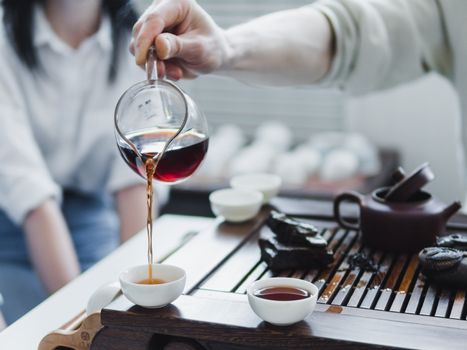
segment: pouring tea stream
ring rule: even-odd
[[[166,183],[175,183],[185,180],[198,168],[204,158],[208,146],[207,125],[204,117],[191,98],[172,82],[158,77],[157,72],[157,60],[155,47],[151,47],[148,52],[146,68],[146,76],[147,80],[134,85],[127,90],[118,101],[115,112],[115,133],[120,153],[127,164],[138,174],[146,180],[147,194],[147,221],[146,225],[148,238],[148,278],[150,284],[153,280],[152,269],[153,264],[152,245],[153,179]]]

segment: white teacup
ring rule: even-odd
[[[263,195],[263,204],[269,203],[269,201],[279,193],[282,182],[281,177],[275,174],[263,173],[253,173],[249,174],[238,175],[233,177],[230,182],[231,187],[237,189],[260,191]]]
[[[164,264],[153,264],[153,278],[162,279],[165,283],[158,284],[139,284],[139,282],[148,278],[148,265],[143,265],[132,267],[122,272],[119,277],[122,291],[125,296],[132,302],[137,305],[148,308],[159,308],[167,305],[177,299],[182,293],[184,289],[186,280],[186,274],[184,270],[176,266]]]
[[[255,313],[263,320],[275,325],[282,326],[290,325],[304,319],[315,309],[318,293],[318,288],[313,284],[307,281],[295,278],[274,277],[256,281],[249,286],[247,290],[249,304]],[[294,287],[307,291],[309,295],[305,299],[283,301],[279,300],[273,300],[265,299],[255,295],[258,290],[268,287],[280,287]]]
[[[209,197],[212,211],[217,216],[223,217],[226,221],[233,222],[241,222],[249,220],[255,217],[259,212],[261,208],[263,197],[262,193],[257,191],[236,189],[229,188],[227,189],[223,189],[212,192]]]

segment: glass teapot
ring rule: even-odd
[[[195,103],[182,89],[172,82],[163,78],[159,79],[157,73],[156,49],[153,45],[148,52],[148,57],[146,66],[147,80],[137,83],[124,92],[117,104],[114,116],[116,141],[121,154],[127,165],[143,178],[147,178],[147,163],[153,161],[155,165],[153,179],[167,183],[177,183],[186,179],[195,172],[203,160],[208,148],[208,129],[205,117]]]

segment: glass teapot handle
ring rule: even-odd
[[[149,84],[159,80],[157,65],[157,57],[156,48],[154,44],[149,47],[147,55],[146,64],[146,70],[147,80]],[[170,118],[171,115],[169,105],[170,107],[170,101],[168,96],[165,93],[161,92],[159,94],[162,108],[166,116]],[[183,96],[185,103],[187,103],[185,97]]]
[[[152,44],[148,50],[146,64],[146,68],[147,80],[149,81],[158,80],[157,61],[156,47]]]
[[[187,123],[188,118],[189,114],[188,106],[188,102],[184,93],[181,89],[171,82],[164,80],[164,82],[170,84],[173,88],[177,90],[180,95],[183,99],[185,106],[185,115],[183,120],[180,126],[175,134],[166,142],[162,151],[154,156],[154,157],[156,167],[158,163],[163,156],[171,144],[175,139],[182,131]],[[154,44],[149,47],[147,55],[146,64],[146,68],[147,80],[150,84],[155,81],[159,80],[157,68],[157,57],[156,48]],[[160,93],[160,100],[164,113],[169,119],[171,115],[169,107],[170,106],[170,102],[167,95],[162,91]]]

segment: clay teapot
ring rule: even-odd
[[[408,177],[404,177],[394,186],[381,188],[365,196],[355,192],[346,192],[337,196],[334,201],[334,215],[338,223],[344,228],[361,231],[363,243],[374,248],[392,252],[407,253],[417,252],[421,249],[434,244],[437,236],[445,232],[447,220],[461,208],[459,201],[447,206],[427,192],[421,190],[416,186],[423,186],[419,176],[426,176],[428,172],[423,168],[429,165],[424,164]],[[339,211],[342,202],[352,202],[358,204],[360,211],[359,219],[357,223],[350,222],[344,219]],[[391,201],[386,196],[401,187],[406,188],[411,188],[412,193],[403,201]],[[410,186],[411,183],[419,185]],[[417,181],[417,171],[419,175]]]

